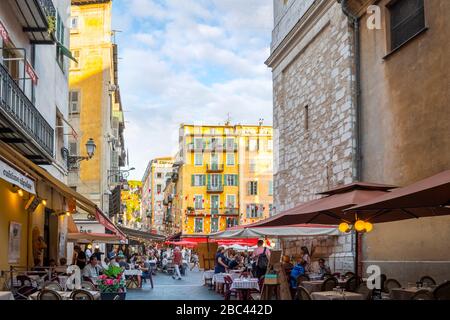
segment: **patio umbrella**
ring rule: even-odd
[[[299,225],[268,227],[261,227],[248,225],[230,229],[217,233],[211,235],[210,237],[214,239],[243,238],[252,238],[271,237],[275,238],[286,237],[318,236],[329,235],[339,235],[339,232],[335,226],[299,224]]]
[[[373,223],[388,222],[414,218],[446,215],[450,215],[450,169],[417,182],[405,187],[395,189],[381,196],[359,204],[346,210],[349,213],[357,213],[359,218]]]
[[[358,182],[346,185],[320,193],[323,197],[300,205],[263,221],[253,224],[252,227],[283,226],[293,225],[301,223],[308,224],[336,225],[343,221],[351,223],[355,220],[354,213],[346,212],[344,210],[359,204],[387,194],[390,189],[395,188],[394,186],[378,184]]]

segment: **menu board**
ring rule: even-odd
[[[8,263],[11,264],[15,264],[19,263],[20,259],[20,249],[21,233],[22,225],[19,223],[11,221],[10,223],[9,232],[9,241],[8,246],[9,244],[8,257]]]

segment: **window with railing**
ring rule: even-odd
[[[194,223],[194,229],[195,233],[202,233],[203,231],[203,218],[195,218]]]
[[[261,204],[247,204],[246,207],[246,214],[247,218],[258,218],[263,217],[264,211],[264,206]]]
[[[258,193],[258,182],[256,181],[249,181],[247,187],[247,188],[248,195],[257,195]]]
[[[195,195],[194,198],[194,208],[195,210],[199,210],[203,209],[203,196],[201,195]]]

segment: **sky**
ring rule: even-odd
[[[229,115],[233,124],[257,124],[262,117],[265,124],[272,125],[272,89],[271,70],[263,63],[269,56],[273,17],[272,0],[114,0],[113,5],[113,29],[121,31],[116,33],[116,41],[119,46],[119,82],[125,118],[125,141],[129,154],[129,166],[137,169],[130,174],[130,179],[141,179],[149,161],[155,157],[174,156],[178,148],[178,131],[181,123],[198,124],[223,124]]]

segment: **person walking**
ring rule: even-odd
[[[199,261],[199,257],[197,253],[195,252],[193,252],[192,257],[192,262],[193,264],[190,270],[192,271],[197,265],[198,269],[200,269]]]
[[[173,251],[173,262],[175,270],[175,274],[172,276],[174,280],[175,279],[181,280],[180,266],[182,265],[182,255],[180,250],[179,247],[176,247]]]
[[[255,259],[254,266],[253,270],[255,271],[255,275],[257,278],[261,278],[266,273],[270,256],[270,250],[266,247],[264,247],[264,242],[263,240],[259,240],[257,244],[258,247],[253,251],[252,257]]]

